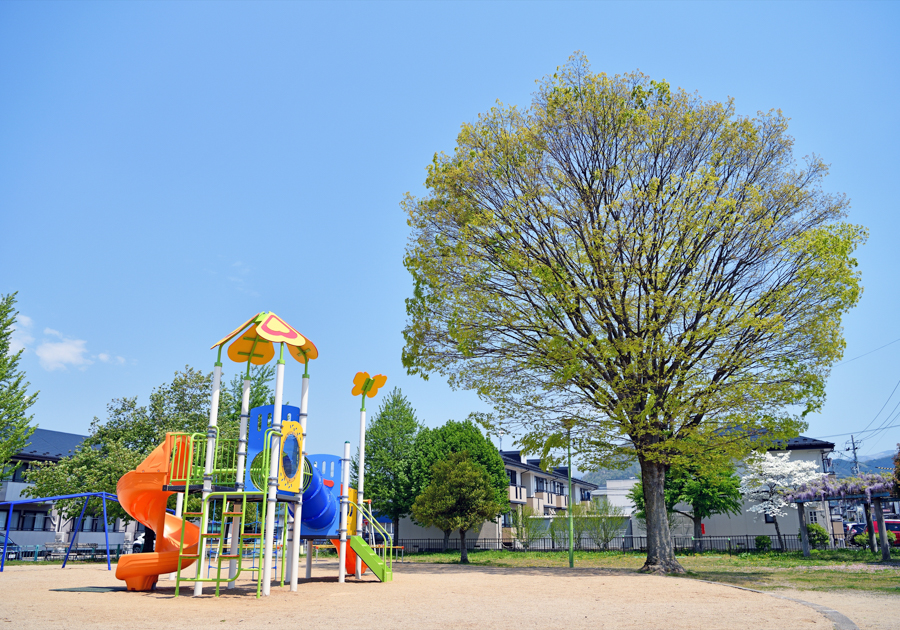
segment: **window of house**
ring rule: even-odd
[[[509,486],[513,486],[517,485],[517,476],[516,471],[512,470],[506,470],[509,480]]]
[[[14,472],[12,476],[11,481],[16,482],[25,482],[24,476],[27,471],[29,467],[29,463],[22,463]]]
[[[581,501],[590,501],[591,499],[591,494],[590,490],[585,489],[581,489],[580,491],[580,495]]]
[[[535,492],[545,492],[545,479],[540,477],[535,477]]]
[[[503,514],[502,519],[502,527],[511,527],[512,525],[511,520],[511,516],[510,512],[508,512]]]
[[[771,516],[767,514],[765,516],[765,523],[774,523],[775,521],[774,517]]]
[[[819,521],[819,512],[817,511],[810,511],[809,510],[808,515],[809,524],[817,524]]]
[[[33,531],[35,527],[35,524],[37,513],[33,512],[21,512],[19,518],[19,524],[18,529],[24,531]]]

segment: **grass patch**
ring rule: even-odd
[[[743,553],[731,555],[715,553],[679,555],[678,560],[688,572],[687,577],[731,584],[762,590],[786,588],[805,590],[856,590],[900,594],[900,554],[894,556],[897,560],[889,564],[880,564],[874,555],[864,550],[848,549],[844,550],[814,550],[808,559],[800,553]],[[568,567],[568,553],[561,552],[471,551],[469,555],[470,564],[476,566],[505,567]],[[577,568],[603,568],[636,571],[644,564],[645,554],[640,552],[588,551],[575,551],[575,564]],[[460,552],[434,553],[408,554],[406,560],[412,562],[459,564]]]

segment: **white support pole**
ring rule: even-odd
[[[247,448],[247,438],[249,414],[249,406],[251,382],[248,375],[243,382],[240,418],[238,448],[236,465],[237,469],[235,487],[238,492],[243,491]],[[240,517],[233,517],[231,533],[230,555],[234,556],[238,553],[242,536]],[[238,560],[232,559],[229,563],[229,577],[233,579],[227,583],[227,588],[234,588],[235,584],[234,579],[237,573]]]
[[[339,548],[339,583],[344,583],[346,574],[345,563],[347,555],[346,553],[347,539],[347,522],[349,503],[350,453],[350,446],[349,442],[345,442],[342,463],[342,472],[340,504],[340,524],[339,533],[340,537]],[[308,557],[312,554],[307,553]]]
[[[364,481],[365,459],[365,442],[366,426],[365,393],[362,394],[362,406],[360,414],[360,440],[359,451],[358,474],[357,505],[357,524],[356,531],[360,536],[363,532],[363,512],[361,508],[364,504]],[[357,554],[355,572],[355,577],[360,580],[362,573],[362,563],[361,559]]]
[[[302,522],[301,524],[303,502],[302,497],[303,490],[301,486],[298,502],[294,505],[293,542],[291,560],[291,575],[290,590],[296,593],[299,570],[299,563]],[[307,450],[306,440],[307,428],[309,377],[308,373],[304,373],[302,381],[302,388],[300,408],[300,418],[302,438],[301,451],[301,456],[299,464],[301,475],[304,468]]]
[[[272,556],[274,547],[275,511],[277,504],[277,491],[279,467],[281,456],[280,451],[281,441],[278,436],[273,436],[271,442],[271,454],[268,483],[267,506],[265,528],[265,538],[263,564],[263,596],[270,595],[272,567]],[[272,429],[276,432],[280,432],[281,428],[284,370],[285,365],[283,356],[284,352],[283,344],[281,344],[281,355],[276,366],[276,381],[273,423]]]
[[[176,493],[176,501],[175,514],[176,518],[181,518],[183,511],[183,504],[185,493]],[[177,568],[176,571],[169,575],[169,580],[177,580]]]
[[[207,445],[205,462],[201,509],[202,513],[200,533],[205,534],[208,527],[208,511],[207,499],[212,489],[212,473],[214,461],[216,444],[218,407],[219,403],[222,371],[222,363],[217,359],[214,369],[207,436]],[[201,536],[200,547],[200,556],[198,560],[198,570],[205,563],[206,545],[206,539]],[[202,582],[197,581],[194,586],[194,596],[202,595]],[[221,346],[218,351],[221,355]]]

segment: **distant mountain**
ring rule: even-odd
[[[895,450],[889,450],[864,456],[859,456],[859,461],[867,461],[875,459],[879,459],[884,457],[888,457],[893,458],[897,451]]]
[[[860,473],[886,474],[889,475],[894,470],[893,453],[890,456],[882,457],[860,462]],[[853,462],[845,459],[836,459],[833,463],[833,467],[837,477],[842,478],[853,476]]]
[[[626,480],[633,477],[639,479],[641,478],[639,463],[635,462],[625,469],[602,469],[584,474],[582,480],[604,487],[607,480]]]

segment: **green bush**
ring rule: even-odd
[[[862,534],[862,533],[855,536],[852,540],[854,544],[860,547],[867,547],[869,543],[868,536],[867,534]]]
[[[755,537],[755,546],[756,550],[764,552],[771,550],[772,546],[772,542],[770,537],[765,535]]]
[[[810,546],[816,549],[827,548],[830,538],[825,528],[820,525],[815,523],[807,524],[807,530]],[[802,539],[801,535],[798,531],[798,539]]]

